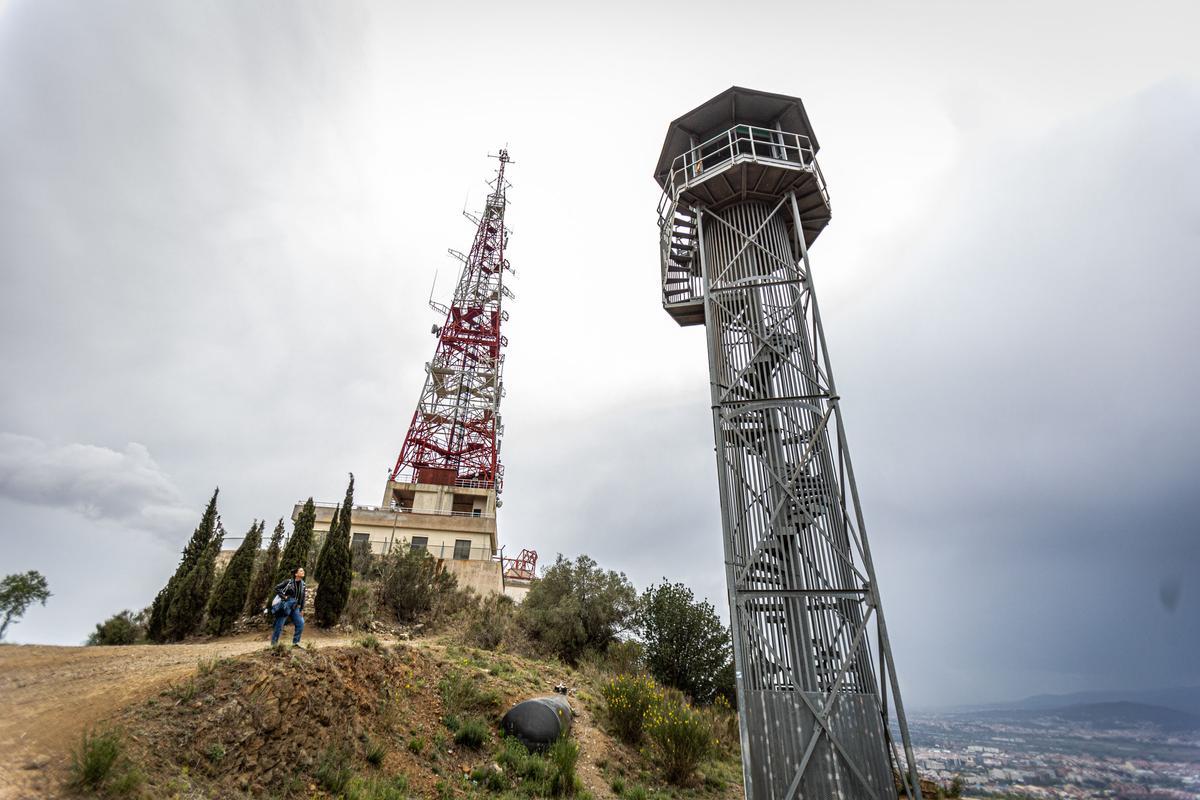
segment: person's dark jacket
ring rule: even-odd
[[[305,600],[306,587],[303,579],[297,580],[294,578],[289,578],[277,585],[274,590],[274,594],[282,597],[285,601],[294,597],[297,601],[297,609],[303,612]]]

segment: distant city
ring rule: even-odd
[[[922,775],[949,789],[956,776],[961,780],[963,797],[1048,798],[1144,800],[1200,800],[1200,716],[1194,712],[1197,689],[1177,690],[1174,707],[1123,700],[1109,700],[1045,708],[1054,698],[1034,698],[1011,706],[909,715],[916,757]]]

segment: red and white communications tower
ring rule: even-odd
[[[504,337],[501,330],[508,313],[501,306],[511,295],[504,278],[514,272],[505,255],[509,231],[505,225],[508,153],[501,149],[498,169],[480,216],[464,212],[477,226],[469,254],[451,251],[463,264],[451,302],[430,304],[445,320],[433,329],[438,339],[433,359],[427,363],[423,388],[398,458],[390,470],[381,506],[354,505],[352,516],[352,543],[385,554],[400,548],[426,551],[457,576],[460,583],[480,593],[501,592],[520,598],[536,570],[537,552],[524,549],[517,558],[500,558],[497,537],[496,511],[504,473],[498,455],[503,431],[499,411],[503,395]],[[336,503],[317,504],[314,531],[328,532]],[[303,505],[297,503],[292,518],[297,518]]]
[[[431,300],[431,305],[445,320],[433,329],[438,339],[433,359],[426,364],[426,377],[418,403],[396,463],[390,473],[385,500],[396,511],[422,515],[445,514],[441,530],[425,537],[414,534],[418,546],[427,546],[437,555],[462,560],[490,559],[496,550],[496,512],[503,487],[503,466],[499,458],[503,429],[499,408],[504,395],[503,372],[507,340],[501,329],[508,316],[503,300],[513,296],[505,284],[506,274],[515,274],[505,255],[509,232],[505,224],[508,152],[502,148],[498,156],[499,166],[480,216],[464,212],[477,226],[469,253],[450,250],[463,264],[450,304],[445,305]],[[500,583],[510,594],[534,577],[538,553],[523,549],[518,557],[502,560]],[[472,526],[487,530],[491,544],[476,543]],[[446,552],[451,537],[454,552]]]
[[[443,324],[434,328],[439,340],[432,360],[426,364],[426,378],[415,413],[389,480],[393,482],[416,483],[494,489],[497,494],[502,491],[503,467],[498,458],[503,429],[498,412],[503,395],[504,347],[508,344],[500,329],[509,315],[502,307],[504,298],[512,296],[503,279],[513,270],[505,256],[508,233],[505,222],[507,180],[504,171],[510,160],[506,150],[500,150],[497,174],[481,216],[466,215],[478,224],[471,248],[466,256],[454,250],[449,251],[464,263],[450,305],[430,301],[433,308],[446,317]]]

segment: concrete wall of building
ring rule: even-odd
[[[433,485],[388,481],[381,508],[390,508],[395,504],[418,512],[447,513],[452,511],[494,518],[497,504],[496,490],[482,487]]]
[[[492,560],[497,548],[496,507],[496,492],[489,488],[388,482],[382,506],[354,506],[351,523],[352,542],[355,534],[366,535],[374,552],[381,554],[403,547],[410,547],[424,539],[426,551],[440,560],[458,580],[461,587],[470,589],[481,595],[503,592],[519,601],[529,589],[527,585],[512,585],[505,589],[500,562]],[[314,532],[318,538],[327,535],[336,505],[325,504],[316,507]],[[469,559],[455,559],[456,542],[470,542]],[[294,523],[304,504],[297,503],[291,517]]]
[[[352,534],[366,534],[374,552],[380,553],[425,539],[427,550],[437,557],[453,559],[457,541],[469,541],[470,560],[490,560],[496,550],[496,521],[494,517],[478,516],[468,513],[425,513],[415,510],[361,506],[354,506],[351,523]],[[319,537],[328,532],[334,511],[334,504],[317,506],[314,530]],[[293,522],[297,517],[302,505],[298,504],[294,507]]]
[[[236,548],[232,549],[224,549],[218,552],[214,564],[214,576],[219,576],[228,565],[236,551]]]
[[[373,525],[370,521],[361,521],[352,516],[352,543],[355,539],[354,534],[366,534],[374,553],[383,554],[398,548],[408,547],[419,542],[421,538],[425,539],[425,548],[433,556],[450,560],[454,559],[456,542],[467,540],[470,544],[469,560],[490,560],[494,553],[490,534],[470,531],[457,531],[410,525],[399,527]],[[314,523],[314,532],[318,538],[327,534],[330,520]]]
[[[426,551],[436,558],[448,560],[456,560],[455,556],[456,542],[465,540],[471,542],[468,560],[477,561],[490,561],[494,553],[487,537],[472,534],[456,533],[447,534],[439,531],[425,531],[423,535],[419,530],[414,529],[404,537],[398,537],[391,546],[395,548],[414,546],[420,541],[411,537],[424,535],[427,540],[425,547]],[[372,548],[379,553],[386,552],[388,544],[372,539]]]
[[[469,589],[481,596],[500,593],[502,589],[502,573],[500,561],[454,560],[448,560],[443,562],[446,569],[457,578],[459,589]]]
[[[515,582],[509,579],[505,584],[503,592],[518,603],[522,601],[529,592],[530,586],[530,582]]]

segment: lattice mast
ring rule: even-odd
[[[663,306],[679,324],[706,326],[715,445],[747,800],[895,800],[894,774],[909,798],[920,798],[919,782],[813,280],[809,248],[830,220],[829,197],[816,159],[817,143],[800,99],[733,87],[671,123],[655,175],[664,192],[659,208]],[[901,734],[894,738],[888,721],[894,712]]]
[[[477,225],[471,248],[467,255],[450,250],[463,264],[451,302],[447,305],[430,300],[431,307],[445,317],[443,325],[433,328],[438,340],[433,359],[426,364],[426,377],[417,407],[390,479],[401,482],[477,486],[502,491],[503,467],[498,457],[503,430],[499,410],[504,391],[502,381],[506,339],[500,331],[508,313],[502,309],[503,299],[512,296],[503,279],[512,269],[504,254],[509,231],[505,226],[508,152],[502,148],[497,157],[500,162],[481,216],[463,213]]]

